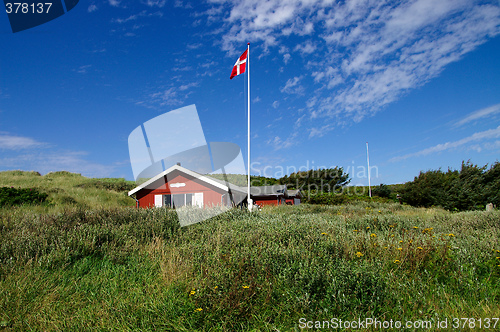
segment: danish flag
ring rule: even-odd
[[[231,79],[236,76],[241,74],[245,72],[246,68],[246,64],[247,60],[248,48],[239,58],[236,62],[232,70],[232,72],[230,78]]]

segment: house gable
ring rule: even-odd
[[[146,207],[163,206],[163,195],[189,194],[196,195],[202,199],[202,206],[220,205],[224,196],[227,192],[219,186],[213,185],[197,177],[191,176],[179,170],[172,170],[168,175],[164,175],[155,179],[156,180],[151,182],[145,187],[140,189],[135,192],[140,207]]]

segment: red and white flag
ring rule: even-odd
[[[246,68],[246,64],[247,60],[248,48],[239,58],[236,62],[232,70],[232,72],[230,78],[231,79],[236,76],[241,74],[245,72]]]

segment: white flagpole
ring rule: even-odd
[[[366,142],[367,153],[367,157],[368,173],[368,177],[369,191],[369,195],[370,199],[372,197],[371,190],[370,172],[370,168],[369,155],[368,142]]]
[[[248,135],[247,139],[248,143],[247,150],[248,148],[247,155],[247,195],[248,211],[252,211],[253,202],[250,195],[250,52],[249,48],[251,43],[247,43],[247,60],[246,64],[247,68],[247,74],[248,82],[247,86],[248,92],[248,101],[247,99],[248,106],[247,104],[248,110],[248,122],[247,127]]]

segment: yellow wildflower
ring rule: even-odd
[[[380,213],[381,213],[381,210],[377,211]]]
[[[215,290],[218,289],[218,286],[215,286],[214,288]]]
[[[372,237],[377,237],[377,235],[373,233],[369,236]]]
[[[428,233],[430,234],[433,229],[434,228],[426,228],[423,230],[422,231],[423,234]]]
[[[399,243],[402,243],[404,241],[400,240]]]
[[[353,232],[357,232],[359,231],[355,229],[354,231],[353,229]]]
[[[455,235],[451,233],[447,235],[450,237],[455,237]]]
[[[195,290],[191,290],[193,291],[190,291],[190,296],[195,294],[196,293]]]
[[[204,309],[201,308],[197,308],[196,310],[195,308],[195,311],[200,312]]]
[[[412,227],[415,229],[418,229],[418,227],[416,226]]]
[[[356,255],[358,258],[363,256],[364,255],[360,252],[357,252]]]
[[[394,260],[395,265],[396,264],[399,264],[400,262],[400,260]]]
[[[400,247],[396,249],[399,250],[401,251],[403,249]]]
[[[370,229],[370,226],[367,226],[366,229]]]
[[[327,235],[327,233],[323,232],[322,231],[321,235]]]
[[[421,247],[417,247],[417,249],[422,250],[424,249]]]
[[[251,286],[243,286],[244,289],[247,289]]]

